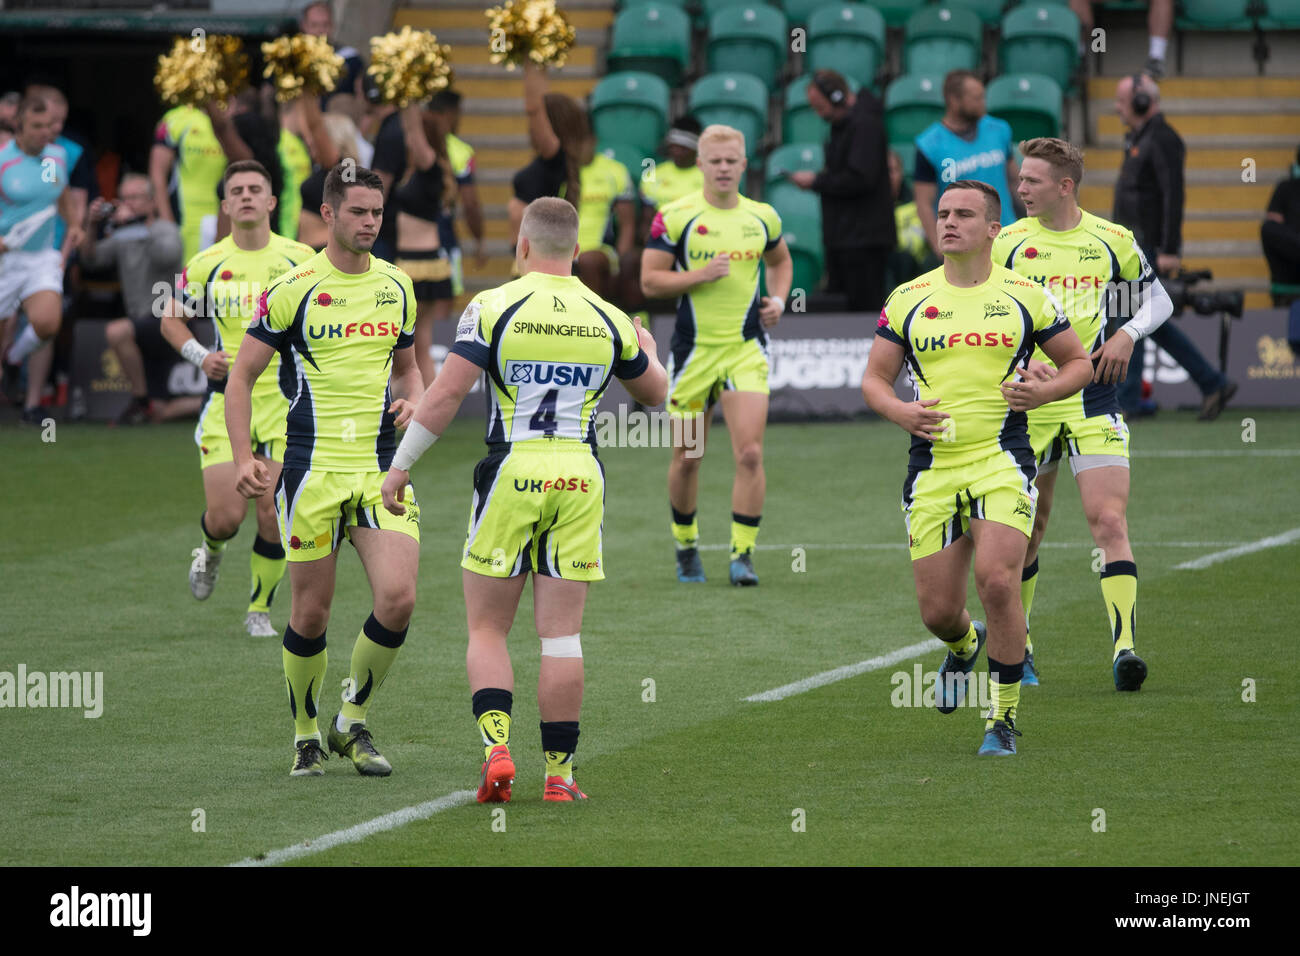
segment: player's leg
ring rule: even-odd
[[[136,341],[134,322],[128,318],[120,318],[110,321],[105,327],[106,341],[117,357],[124,374],[131,383],[132,401],[116,420],[118,425],[138,424],[146,420],[148,411],[148,392],[143,355]]]
[[[197,600],[204,600],[210,596],[215,586],[228,541],[236,535],[248,509],[248,501],[236,490],[237,466],[230,460],[207,463],[202,472],[205,502],[205,511],[200,515],[201,544],[193,550],[189,579],[192,593]]]
[[[573,775],[573,759],[579,736],[579,722],[584,690],[584,669],[580,638],[583,613],[588,586],[588,581],[566,580],[541,574],[534,574],[534,601],[535,621],[541,647],[538,693],[541,739],[546,761],[546,783],[544,799],[550,801],[585,799],[585,795],[576,786]]]
[[[967,588],[972,550],[971,538],[960,531],[960,516],[954,515],[949,528],[947,545],[939,548],[936,542],[930,545],[934,550],[912,560],[912,567],[918,603],[923,625],[947,646],[948,651],[939,669],[936,691],[936,709],[943,714],[952,713],[965,699],[968,679],[984,641],[984,624],[972,620],[966,608]],[[913,554],[930,549],[921,545],[921,538],[913,534]],[[911,521],[912,529],[919,529],[915,514]]]
[[[1113,642],[1112,671],[1117,690],[1139,690],[1147,674],[1147,666],[1135,651],[1137,569],[1128,535],[1126,512],[1130,486],[1130,475],[1126,459],[1123,465],[1106,465],[1082,468],[1076,473],[1085,515],[1095,542],[1102,553],[1103,563],[1100,573],[1100,583]]]
[[[281,463],[276,456],[282,457],[282,449],[271,454],[255,453],[255,457],[267,467],[271,490],[253,501],[256,511],[257,531],[250,554],[250,596],[244,626],[251,636],[273,637],[277,633],[270,622],[270,610],[276,591],[284,576],[287,566],[287,557],[281,540],[275,506],[275,490],[281,473]],[[264,446],[264,451],[272,450]]]
[[[469,638],[466,653],[466,668],[471,694],[471,707],[485,749],[478,796],[478,802],[509,802],[515,774],[515,766],[509,752],[513,699],[513,672],[507,644],[507,637],[514,620],[527,574],[522,573],[509,577],[496,577],[463,568],[462,575]]]
[[[1015,721],[1019,703],[1025,653],[1025,620],[1018,587],[1028,539],[1027,530],[1003,524],[995,520],[972,519],[971,532],[975,547],[974,568],[977,591],[986,614],[988,633],[988,656],[991,708],[986,718],[985,738],[980,754],[1006,755],[1014,754]]]
[[[326,633],[334,591],[337,551],[331,549],[327,554],[310,561],[296,553],[289,569],[291,608],[282,643],[282,660],[295,734],[295,758],[291,768],[291,776],[317,776],[323,773],[324,754],[317,717],[322,699],[327,667]]]
[[[1038,490],[1038,503],[1021,576],[1020,593],[1026,624],[1026,659],[1023,683],[1027,686],[1039,686],[1039,675],[1035,660],[1030,619],[1039,573],[1039,550],[1045,534],[1054,499],[1055,484],[1059,473],[1059,460],[1044,461],[1040,457],[1039,471],[1035,483]]]
[[[675,542],[678,581],[686,583],[703,583],[706,579],[698,550],[699,530],[697,515],[698,481],[706,445],[712,411],[708,410],[698,414],[671,417],[673,447],[668,474],[668,485],[670,508],[672,519],[671,531]]]
[[[33,271],[17,278],[25,289],[37,289],[21,299],[21,307],[28,324],[15,338],[4,356],[4,374],[6,379],[17,377],[20,366],[34,353],[52,346],[52,340],[60,330],[62,319],[62,280],[61,263],[57,252],[53,252],[53,257],[20,257],[15,253],[9,254],[8,269],[29,268]],[[24,414],[39,407],[42,389],[52,363],[52,347],[47,353],[43,351],[38,362],[28,369],[28,381],[24,404]],[[11,283],[16,278],[7,274],[6,281]]]
[[[724,391],[722,395],[723,414],[727,424],[736,468],[732,495],[731,558],[730,578],[733,585],[753,586],[759,583],[751,561],[765,499],[765,473],[763,465],[763,446],[768,410],[768,396],[765,392],[747,391]]]

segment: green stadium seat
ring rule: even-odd
[[[804,170],[820,172],[824,165],[824,151],[821,143],[789,143],[772,151],[767,158],[765,174],[765,192],[776,184],[786,182],[785,175],[791,172]]]
[[[915,166],[916,146],[914,142],[890,142],[889,147],[890,151],[897,153],[901,161],[904,178],[908,183],[912,180]]]
[[[1035,74],[1003,74],[988,84],[986,101],[988,113],[1006,121],[1012,126],[1013,142],[1040,137],[1058,137],[1062,131],[1063,95],[1060,87],[1051,77]]]
[[[814,112],[807,100],[806,90],[811,80],[810,74],[794,78],[785,88],[785,104],[783,114],[783,143],[822,143],[829,137],[829,124]],[[860,87],[850,76],[848,80],[850,88],[856,92]]]
[[[719,123],[738,129],[745,135],[747,156],[751,160],[759,154],[763,133],[766,127],[768,96],[767,89],[759,79],[747,73],[706,74],[693,84],[689,97],[689,110],[704,126]]]
[[[820,223],[821,215],[821,197],[811,190],[805,190],[784,180],[776,180],[764,190],[764,201],[772,205],[783,218],[814,218]]]
[[[782,221],[782,235],[790,251],[794,267],[793,289],[803,289],[809,293],[819,284],[824,268],[825,259],[821,218],[821,200],[817,194],[786,183],[777,183],[765,191],[764,201],[773,206]]]
[[[944,4],[924,7],[916,12],[908,19],[904,35],[903,65],[905,73],[939,72],[944,73],[956,69],[974,70],[979,64],[983,33],[979,17],[973,12],[959,5]]]
[[[1260,22],[1265,30],[1295,30],[1300,29],[1300,0],[1267,0],[1268,16]]]
[[[619,11],[638,6],[645,6],[651,4],[659,4],[676,7],[684,9],[690,5],[690,0],[619,0],[616,6]]]
[[[925,5],[929,4],[933,0],[872,0],[871,5],[881,13],[888,27],[900,27],[904,25],[912,14]]]
[[[726,7],[714,14],[709,22],[707,48],[708,69],[713,73],[749,73],[759,78],[769,92],[775,89],[786,60],[790,41],[784,15],[776,8],[759,3],[751,3],[741,6]]]
[[[1068,7],[1039,2],[1024,5],[1011,10],[1002,21],[1002,37],[999,58],[1000,73],[1036,73],[1052,77],[1063,90],[1070,90],[1078,59],[1079,19]]]
[[[1179,27],[1184,29],[1199,30],[1252,30],[1252,20],[1247,9],[1250,5],[1249,0],[1184,0],[1180,5]],[[1270,0],[1269,4],[1270,12],[1274,4]]]
[[[600,81],[591,94],[590,111],[593,128],[598,141],[624,143],[641,151],[643,156],[655,154],[667,130],[670,104],[670,88],[658,75],[642,72],[620,72],[610,74]]]
[[[805,27],[811,15],[816,9],[826,6],[835,0],[780,0],[779,5],[786,17],[789,27]]]
[[[885,23],[879,12],[862,3],[842,3],[822,7],[811,15],[808,22],[807,53],[807,71],[830,68],[864,86],[874,86],[885,48]]]
[[[671,85],[677,85],[686,71],[690,59],[691,39],[690,19],[684,11],[673,5],[661,3],[643,3],[620,12],[615,20],[607,63],[610,72],[648,72],[659,76]]]
[[[964,7],[977,15],[983,24],[996,26],[1000,21],[1008,5],[1008,0],[952,0],[952,5]]]
[[[938,74],[902,75],[890,84],[885,93],[885,120],[889,142],[911,142],[934,122],[942,118],[945,110],[942,90],[943,76]]]

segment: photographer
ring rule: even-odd
[[[1115,108],[1126,128],[1124,160],[1115,186],[1113,221],[1131,229],[1148,260],[1162,278],[1181,271],[1185,145],[1177,133],[1166,123],[1160,107],[1159,89],[1151,77],[1144,74],[1121,79],[1116,92]],[[1216,419],[1238,388],[1212,366],[1175,322],[1165,322],[1149,337],[1186,370],[1204,396],[1199,420]],[[1118,388],[1118,399],[1127,419],[1154,412],[1154,408],[1140,409],[1144,348],[1133,352],[1126,380]]]
[[[148,419],[150,393],[159,398],[168,395],[166,378],[175,360],[171,349],[162,337],[158,318],[153,314],[154,286],[160,282],[171,288],[182,266],[182,238],[177,224],[160,218],[151,181],[145,175],[129,174],[120,181],[118,202],[98,198],[87,211],[85,235],[79,250],[85,267],[99,270],[115,264],[128,317],[114,320],[106,325],[106,336],[132,386],[132,402],[117,418],[117,424],[138,424]],[[199,398],[175,401],[165,417],[197,410]],[[148,377],[145,364],[146,354],[150,362]]]

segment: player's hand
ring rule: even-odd
[[[246,498],[252,499],[262,496],[270,489],[270,472],[266,464],[254,457],[247,462],[239,465],[236,487],[240,494]]]
[[[716,281],[729,275],[730,271],[730,259],[728,255],[717,254],[712,257],[706,266],[699,270],[703,276],[705,281]]]
[[[641,349],[649,355],[657,358],[657,345],[650,331],[642,325],[640,317],[636,316],[632,320]]]
[[[84,240],[86,235],[85,229],[79,225],[73,225],[67,229],[65,236],[65,245],[68,249],[69,253],[80,246]]]
[[[793,172],[787,174],[787,178],[794,184],[802,189],[810,189],[815,181],[816,173],[808,170],[802,170]]]
[[[764,328],[770,328],[775,326],[779,321],[783,313],[784,309],[780,306],[770,297],[765,296],[760,298],[760,310],[759,317]]]
[[[912,435],[933,441],[941,437],[948,427],[945,420],[951,417],[946,413],[937,411],[932,408],[940,403],[940,398],[932,398],[906,404],[897,423]]]
[[[1125,332],[1117,332],[1113,337],[1107,340],[1101,348],[1093,352],[1090,357],[1096,363],[1092,382],[1106,384],[1117,384],[1125,380],[1131,356],[1135,346],[1133,338]]]
[[[1161,275],[1169,275],[1181,271],[1181,260],[1179,256],[1170,254],[1158,253],[1156,257],[1156,264],[1157,272]]]
[[[1008,405],[1013,411],[1025,412],[1040,406],[1045,402],[1043,392],[1046,384],[1042,381],[1021,379],[1002,383],[1001,392]]]
[[[1030,360],[1022,373],[1022,377],[1028,380],[1041,381],[1050,381],[1057,375],[1057,369],[1053,366],[1047,363],[1035,360]]]
[[[476,270],[481,271],[485,268],[489,260],[489,258],[485,250],[483,240],[476,240],[473,255],[474,266]]]
[[[416,407],[414,403],[404,399],[395,399],[388,409],[389,413],[395,415],[395,425],[399,428],[406,428],[415,413]]]
[[[106,218],[114,212],[115,206],[113,202],[102,197],[95,200],[91,205],[88,212],[88,218],[91,223],[97,223]]]
[[[207,377],[214,380],[222,380],[226,378],[230,367],[229,355],[222,350],[211,351],[203,360],[202,369]]]
[[[391,513],[399,516],[405,514],[406,509],[402,502],[410,479],[409,472],[394,468],[390,468],[382,485],[381,490],[384,507]]]

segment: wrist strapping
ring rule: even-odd
[[[181,349],[180,356],[201,370],[204,359],[210,354],[210,350],[205,347],[195,339],[193,338],[185,342]]]
[[[774,295],[770,295],[769,299],[780,304],[780,309],[781,313],[784,313],[786,304],[784,299],[782,297]]]
[[[390,467],[409,472],[415,462],[422,454],[438,440],[439,436],[431,432],[414,420],[408,425],[407,430],[394,455]]]

